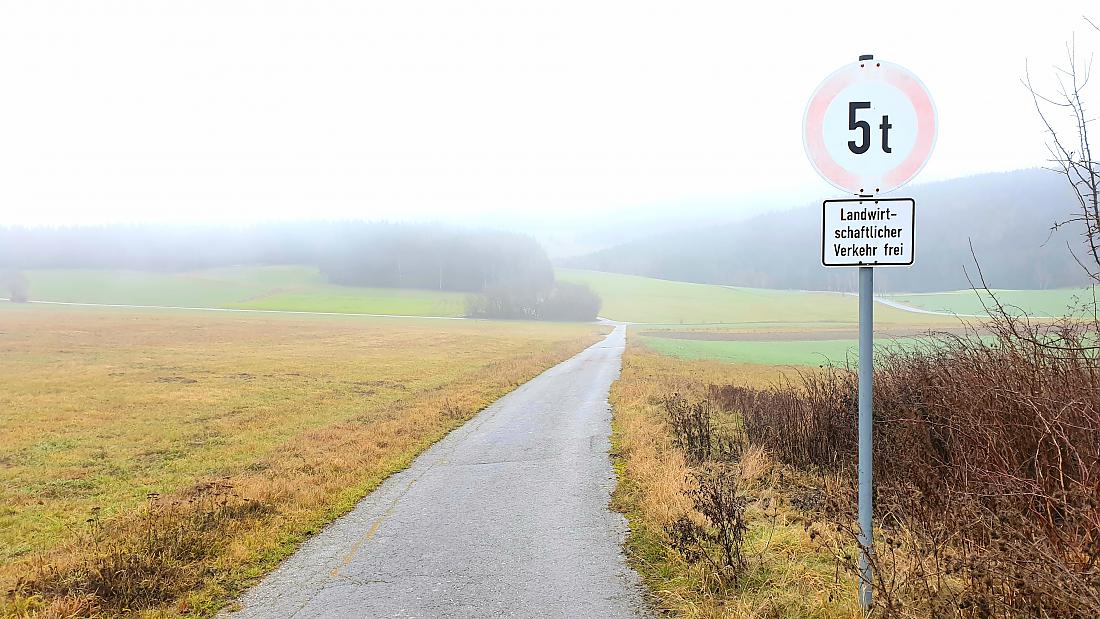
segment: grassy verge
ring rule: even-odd
[[[759,385],[789,378],[798,379],[773,366],[678,360],[632,343],[624,356],[622,376],[612,389],[611,400],[614,408],[613,439],[619,483],[612,500],[615,507],[627,515],[631,530],[626,545],[628,556],[650,590],[656,607],[675,616],[706,618],[729,617],[803,617],[844,618],[861,616],[855,599],[855,581],[839,569],[834,550],[814,540],[819,523],[791,503],[814,496],[795,473],[774,463],[764,451],[750,450],[736,460],[732,473],[744,503],[744,569],[732,579],[706,561],[701,561],[674,539],[677,523],[685,518],[699,520],[692,497],[694,466],[677,443],[669,426],[664,399],[676,393],[689,400],[704,398],[711,384]],[[730,415],[714,420],[735,433],[739,420]]]
[[[0,583],[7,592],[2,614],[87,615],[141,614],[145,616],[209,615],[285,557],[305,538],[350,507],[391,473],[405,467],[419,452],[508,391],[596,340],[604,329],[590,325],[239,316],[15,306],[3,303],[0,307],[0,424],[5,430],[0,453]]]

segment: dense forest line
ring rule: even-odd
[[[228,266],[296,264],[317,266],[332,283],[361,286],[428,289],[481,294],[471,305],[471,314],[485,317],[584,320],[594,319],[601,303],[592,292],[555,282],[552,264],[542,246],[530,236],[506,232],[467,229],[435,224],[404,224],[339,221],[325,222],[268,223],[234,227],[217,226],[113,225],[90,227],[0,227],[0,271],[51,268],[120,269],[152,271],[186,271]],[[19,279],[11,274],[5,278],[13,283]]]
[[[490,231],[472,231],[444,226],[357,222],[271,223],[237,227],[142,225],[115,225],[92,227],[0,228],[0,268],[19,269],[44,268],[75,268],[180,271],[238,265],[269,264],[302,264],[318,266],[333,282],[354,285],[480,292],[489,285],[519,279],[542,285],[554,282],[552,266],[541,246],[532,238],[518,234]]]
[[[915,265],[910,268],[876,269],[876,289],[914,292],[964,289],[970,286],[966,274],[975,275],[971,244],[989,284],[999,288],[1038,289],[1084,285],[1089,280],[1068,249],[1085,250],[1076,227],[1052,233],[1051,226],[1074,215],[1079,208],[1063,177],[1046,170],[1034,169],[988,174],[914,186],[890,195],[916,198],[916,232]],[[769,213],[736,223],[674,232],[630,242],[563,262],[568,266],[693,282],[775,288],[850,291],[856,289],[855,269],[827,269],[820,266],[821,203],[786,211]]]

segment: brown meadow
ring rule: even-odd
[[[345,511],[389,474],[406,466],[414,456],[503,394],[594,342],[605,329],[591,325],[269,316],[5,306],[0,308],[0,425],[5,429],[0,445],[0,580],[5,587],[4,614],[58,616],[211,614],[327,522]]]

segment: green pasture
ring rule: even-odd
[[[733,329],[739,332],[750,332],[759,331],[763,332],[782,331],[818,331],[824,329],[838,329],[849,328],[854,329],[858,327],[858,322],[854,316],[852,320],[846,321],[786,322],[776,321],[713,323],[639,323],[637,326],[647,331],[668,331],[691,332],[723,331]]]
[[[1061,288],[1045,290],[992,290],[992,295],[1002,304],[1015,313],[1024,313],[1034,316],[1054,317],[1069,314],[1081,314],[1081,304],[1091,304],[1093,299],[1092,290],[1085,288]],[[949,291],[951,292],[898,294],[884,295],[886,298],[926,310],[965,314],[985,315],[983,303],[992,306],[993,300],[988,293],[971,290]]]
[[[857,344],[855,340],[787,341],[713,341],[673,339],[643,336],[638,340],[647,347],[662,354],[685,359],[710,359],[728,362],[773,365],[822,365],[828,362],[842,363],[848,358],[856,359]]]
[[[677,339],[648,336],[638,336],[637,341],[656,352],[674,357],[692,360],[697,359],[708,359],[734,363],[748,363],[768,365],[788,365],[819,366],[828,364],[843,365],[849,360],[854,364],[858,357],[858,342],[854,339],[803,341],[716,341]],[[892,347],[914,345],[922,340],[918,338],[899,338],[879,341],[876,346],[876,356]]]
[[[604,299],[601,315],[609,319],[640,323],[655,323],[667,325],[757,323],[850,323],[857,320],[858,300],[853,296],[827,292],[789,291],[678,282],[644,277],[573,269],[557,269],[557,276],[560,280],[586,284]],[[941,317],[919,314],[879,305],[875,308],[876,320],[881,323],[906,324],[937,324],[944,321]]]
[[[402,289],[364,288],[341,286],[323,285],[295,291],[279,292],[234,305],[235,308],[292,311],[316,311],[352,313],[384,314],[414,316],[463,316],[467,294],[460,293]]]
[[[461,293],[402,289],[366,288],[328,284],[317,268],[303,266],[266,266],[221,268],[179,273],[88,269],[26,270],[30,300],[81,303],[329,312],[392,314],[419,316],[461,316],[464,312],[466,295]]]
[[[185,273],[168,273],[116,270],[72,269],[56,270],[24,270],[28,283],[30,300],[40,301],[109,304],[223,307],[264,293],[268,288],[257,283],[206,276],[205,272]]]
[[[427,290],[366,288],[329,284],[317,268],[304,266],[222,267],[183,273],[78,269],[26,271],[31,300],[85,303],[410,315],[415,316],[462,316],[467,294]],[[736,325],[740,328],[787,326],[814,330],[856,323],[857,302],[854,296],[825,292],[789,291],[699,284],[574,269],[558,269],[557,275],[560,280],[587,284],[604,300],[601,315],[610,319],[651,325],[655,328],[678,328],[688,325],[707,328]],[[1037,291],[995,291],[1004,303],[1021,307],[1036,315],[1059,315],[1075,298],[1092,299],[1079,288]],[[972,290],[946,293],[889,295],[890,299],[928,310],[970,314],[981,314],[981,302]],[[957,318],[908,312],[878,304],[875,309],[876,325],[925,325],[930,327],[958,325]]]

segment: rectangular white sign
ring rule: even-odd
[[[915,236],[914,231],[915,201],[910,198],[854,198],[823,201],[822,265],[827,267],[838,266],[911,266],[913,262]]]

